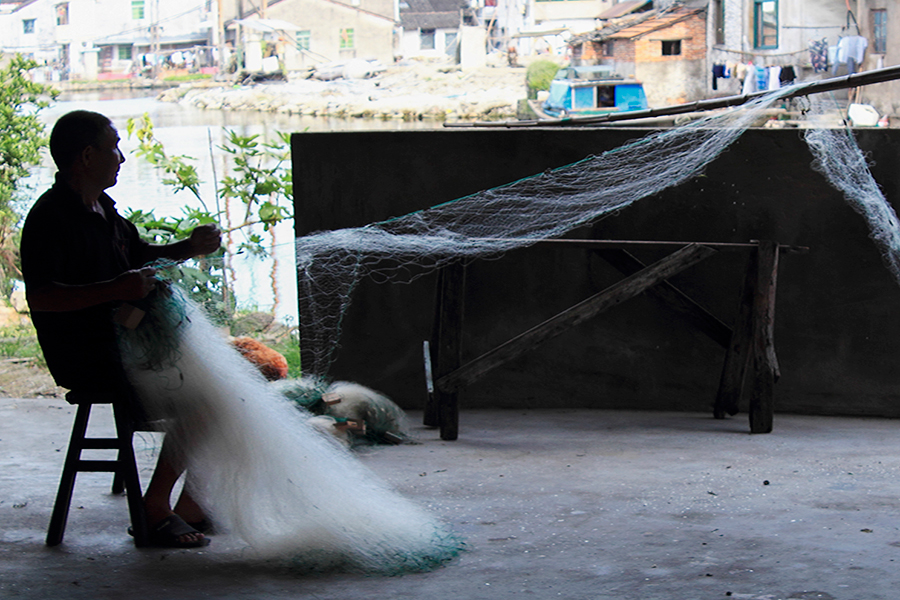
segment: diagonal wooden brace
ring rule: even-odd
[[[457,369],[440,377],[436,382],[436,386],[441,392],[450,393],[477,380],[490,371],[508,362],[585,321],[657,285],[661,282],[716,253],[714,249],[704,245],[690,244],[642,270],[624,279],[604,290],[476,358]]]

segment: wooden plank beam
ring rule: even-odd
[[[544,245],[566,245],[580,247],[598,247],[621,248],[629,246],[641,246],[645,247],[654,246],[674,246],[681,247],[692,244],[696,244],[710,247],[722,251],[732,250],[737,251],[757,248],[759,243],[755,240],[743,243],[739,242],[678,241],[668,240],[630,240],[606,239],[556,238],[539,238],[533,239],[519,238],[473,238],[477,241],[499,241],[508,242],[518,239],[527,244]],[[778,245],[779,251],[783,253],[791,253],[804,254],[809,252],[809,248],[804,246]]]
[[[475,381],[493,369],[514,359],[546,341],[624,301],[637,295],[710,256],[717,251],[704,245],[690,244],[637,273],[628,277],[606,289],[480,356],[452,372],[439,376],[436,383],[438,390],[451,392]]]

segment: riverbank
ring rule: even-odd
[[[329,81],[303,79],[247,85],[235,85],[212,81],[188,83],[163,91],[157,98],[161,101],[182,103],[208,110],[247,110],[276,112],[307,116],[415,121],[498,120],[515,118],[518,100],[525,97],[525,67],[485,67],[464,71],[454,66],[441,66],[425,64],[391,66],[385,71],[367,79],[340,79]]]

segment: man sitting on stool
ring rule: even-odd
[[[158,259],[183,260],[215,252],[221,244],[221,234],[213,224],[196,227],[188,239],[167,245],[154,245],[141,240],[135,226],[120,216],[105,190],[115,185],[120,165],[126,160],[118,147],[119,136],[111,121],[103,114],[76,110],[59,118],[50,136],[50,152],[58,169],[55,184],[39,198],[28,214],[22,232],[21,251],[22,269],[31,315],[47,364],[57,384],[71,390],[115,393],[136,424],[145,419],[140,403],[126,377],[117,343],[114,314],[121,303],[145,298],[156,286],[155,269],[143,266]],[[184,470],[184,462],[176,448],[184,448],[184,440],[173,440],[170,433],[165,439],[154,474],[143,498],[153,544],[172,547],[202,547],[210,542],[196,527],[206,523],[205,514],[185,488],[173,510],[170,498],[175,485]],[[189,426],[182,423],[177,429],[189,434]]]

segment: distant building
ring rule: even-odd
[[[565,28],[575,31],[586,31],[594,28],[597,22],[598,16],[613,9],[619,4],[635,4],[630,0],[623,3],[610,0],[533,0],[532,17],[534,26],[553,28]]]
[[[192,66],[209,59],[210,40],[214,29],[209,8],[217,3],[201,2],[187,9],[180,0],[68,0],[33,0],[25,2],[3,1],[0,5],[0,52],[21,53],[47,66],[38,74],[51,79],[91,79],[134,76],[147,66],[165,61],[177,52],[180,65],[191,61]]]
[[[707,62],[707,8],[690,8],[678,5],[665,9],[646,9],[650,2],[630,2],[628,7],[636,12],[623,14],[620,6],[602,15],[607,25],[601,29],[573,37],[570,41],[573,62],[582,65],[611,65],[618,75],[632,77],[642,82],[650,105],[659,106],[678,104],[705,97]]]
[[[900,64],[900,7],[895,0],[858,0],[855,14],[860,33],[868,40],[867,54],[862,66],[864,70]],[[900,82],[894,81],[865,87],[864,100],[873,105],[880,113],[892,116],[900,114]]]
[[[448,56],[454,57],[458,54],[459,33],[465,7],[461,0],[399,0],[399,13],[402,30],[398,52],[399,56],[406,58],[440,58]]]
[[[833,66],[834,51],[840,38],[849,34],[847,29],[848,15],[847,0],[710,0],[710,42],[709,59],[711,72],[718,67],[730,68],[730,78],[709,79],[709,95],[716,96],[738,94],[745,90],[746,77],[754,75],[747,67],[770,70],[774,73],[792,73],[799,80],[826,76]],[[821,52],[825,53],[825,66],[819,59]],[[734,66],[741,66],[735,73]]]
[[[845,74],[851,69],[870,68],[891,60],[890,31],[900,32],[900,15],[890,0],[799,0],[690,0],[678,1],[648,0],[626,0],[597,15],[597,26],[592,30],[574,35],[569,41],[572,61],[578,64],[612,64],[621,75],[634,75],[643,82],[651,107],[775,88],[789,82]],[[863,65],[846,62],[839,48],[849,47],[848,38],[867,38],[860,44],[854,42],[853,48],[868,46]],[[882,103],[888,103],[893,94],[891,84],[885,84]],[[877,43],[882,51],[873,52]]]
[[[287,70],[307,68],[323,63],[345,61],[353,59],[379,60],[386,64],[393,63],[395,42],[398,28],[398,18],[393,0],[269,0],[264,19],[257,8],[237,16],[242,20],[277,20],[291,25],[291,29],[283,29],[261,36],[249,31],[242,31],[243,39],[236,42],[239,46],[248,41],[261,40],[267,47],[266,54],[272,49],[281,57]],[[233,22],[229,29],[236,28]]]

